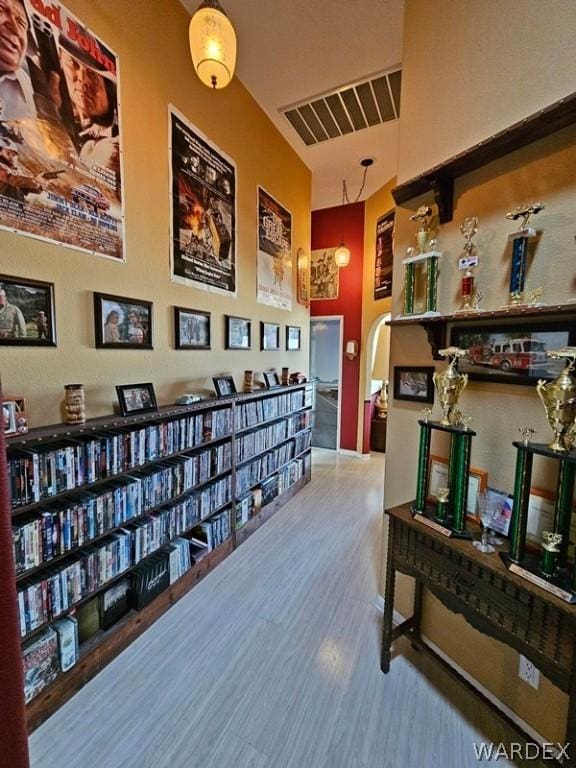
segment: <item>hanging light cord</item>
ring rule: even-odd
[[[363,176],[360,188],[358,193],[356,197],[352,203],[357,203],[364,189],[367,175],[368,167],[370,166],[364,166]],[[351,203],[348,195],[347,184],[346,180],[344,178],[342,189],[342,205]]]

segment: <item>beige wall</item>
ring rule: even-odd
[[[119,263],[0,231],[0,272],[55,282],[58,341],[57,349],[1,347],[0,366],[5,393],[26,395],[33,425],[61,421],[60,407],[64,383],[85,382],[89,416],[110,413],[115,399],[114,384],[153,380],[160,403],[172,402],[180,392],[211,385],[211,376],[221,372],[234,373],[239,387],[245,367],[259,371],[288,364],[291,370],[308,371],[308,312],[295,302],[292,314],[256,303],[256,188],[259,183],[293,213],[293,254],[300,246],[310,252],[310,173],[237,79],[224,91],[213,92],[200,84],[193,71],[188,46],[188,15],[177,0],[136,4],[127,0],[68,0],[67,6],[118,54],[120,62],[120,92],[122,125],[127,264]],[[238,296],[235,300],[169,282],[168,102],[172,104],[236,162],[238,186],[237,224]],[[94,350],[92,290],[151,300],[155,303],[154,351]],[[212,352],[186,352],[173,350],[172,309],[174,304],[212,311]],[[286,323],[302,326],[304,347],[300,353],[259,352],[259,319],[282,323],[282,348]],[[227,313],[253,318],[252,352],[223,351],[223,315]]]
[[[571,47],[562,43],[576,22],[576,5],[571,2],[554,2],[554,13],[542,13],[542,3],[455,2],[444,0],[434,4],[433,16],[425,0],[408,0],[405,32],[399,180],[404,180],[573,90],[576,67]],[[483,306],[489,310],[506,303],[510,261],[505,235],[512,227],[503,214],[524,201],[544,200],[547,207],[534,222],[541,234],[533,252],[527,280],[528,287],[545,286],[545,302],[560,303],[576,298],[574,262],[574,203],[576,196],[576,128],[568,128],[456,181],[454,221],[439,228],[440,249],[443,253],[439,286],[439,309],[446,314],[458,307],[459,277],[456,263],[464,242],[458,227],[464,216],[475,214],[480,218],[478,284],[484,294]],[[517,678],[518,654],[479,634],[427,595],[425,610],[424,632],[466,670],[548,739],[561,739],[568,698],[544,679],[536,692]],[[490,484],[512,491],[515,455],[512,444],[522,424],[533,424],[541,441],[551,434],[534,388],[473,382],[460,399],[463,411],[471,415],[478,434],[473,443],[472,464],[488,471]],[[390,400],[385,501],[387,508],[414,498],[419,406]],[[431,365],[432,361],[424,330],[417,326],[392,329],[391,364]],[[394,315],[401,311],[401,261],[417,229],[407,219],[421,203],[435,204],[431,196],[423,196],[396,210]],[[552,488],[555,480],[542,461],[535,463],[534,484]],[[403,579],[397,606],[403,612],[409,611],[407,582]],[[445,451],[441,441],[432,446],[439,453]]]
[[[374,326],[376,320],[390,311],[392,303],[390,298],[374,301],[374,280],[376,237],[376,223],[379,218],[393,209],[395,205],[391,192],[395,182],[394,178],[365,200],[363,282],[361,355],[358,412],[358,425],[357,450],[362,452],[364,412],[364,401],[368,396],[367,388],[369,384]]]

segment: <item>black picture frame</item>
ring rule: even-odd
[[[174,306],[174,319],[175,349],[180,350],[211,350],[211,313],[204,311],[188,308],[178,306]]]
[[[512,320],[504,324],[493,325],[487,324],[453,326],[450,336],[450,344],[471,350],[469,357],[458,359],[458,370],[467,374],[471,380],[490,381],[520,385],[533,385],[540,379],[554,379],[561,371],[566,363],[546,358],[546,350],[559,348],[565,346],[573,346],[576,342],[576,321],[558,321],[531,323],[525,320]]]
[[[251,320],[247,318],[225,315],[225,349],[230,350],[251,350]]]
[[[120,409],[122,416],[126,416],[152,412],[158,409],[154,388],[152,383],[140,383],[136,384],[117,385],[116,388]]]
[[[301,327],[286,325],[286,351],[300,351],[301,349],[302,331]]]
[[[0,274],[0,303],[0,345],[21,346],[48,346],[57,347],[55,318],[54,283]]]
[[[260,323],[260,333],[261,351],[276,351],[280,350],[280,324],[262,321]]]
[[[94,292],[95,348],[126,349],[153,349],[153,303],[150,301]],[[117,319],[113,320],[114,314]]]
[[[393,389],[393,395],[394,399],[423,403],[428,403],[432,404],[434,401],[434,389],[433,376],[435,369],[433,366],[394,366]]]
[[[213,382],[217,397],[222,398],[228,397],[237,393],[235,382],[233,376],[230,375],[226,376],[221,376],[213,377]]]
[[[264,381],[267,389],[272,389],[281,386],[281,381],[279,375],[276,371],[264,371],[263,374]]]

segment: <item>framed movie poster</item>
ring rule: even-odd
[[[377,300],[392,296],[393,248],[393,244],[394,212],[392,211],[378,219],[376,227],[376,245],[375,262],[374,285],[374,299]]]
[[[171,268],[173,281],[228,295],[236,296],[236,164],[174,108],[169,106],[171,216]]]
[[[310,300],[327,299],[334,299],[338,298],[339,288],[339,270],[334,257],[336,247],[333,248],[316,250],[311,252],[310,280]]]
[[[292,310],[292,214],[262,188],[258,187],[257,193],[258,221],[257,291],[257,302],[290,311]]]
[[[124,261],[123,182],[121,170],[121,140],[119,100],[118,58],[104,42],[57,0],[47,4],[36,0],[7,0],[1,8],[11,20],[0,36],[0,227],[21,234],[117,260]]]

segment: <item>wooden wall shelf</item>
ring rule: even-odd
[[[454,180],[485,165],[509,154],[576,122],[576,93],[573,93],[469,148],[423,173],[397,186],[391,191],[397,206],[429,191],[433,191],[439,208],[440,223],[447,223],[453,219],[453,202]]]

